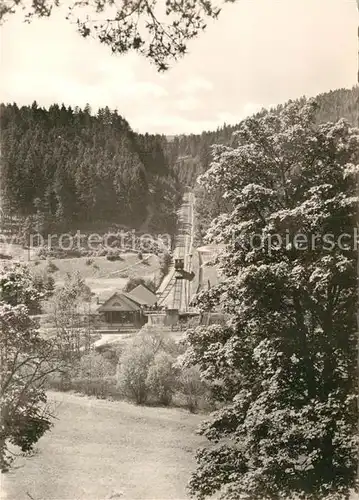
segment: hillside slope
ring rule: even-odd
[[[107,108],[101,109],[94,115],[88,105],[84,109],[53,105],[47,109],[39,107],[35,101],[32,106],[19,107],[15,104],[0,105],[2,150],[1,163],[1,209],[12,217],[29,218],[26,225],[33,225],[35,230],[44,233],[77,229],[97,230],[113,223],[121,224],[130,228],[139,229],[147,221],[146,230],[168,232],[174,227],[176,213],[181,197],[180,185],[168,162],[166,155],[166,140],[164,136],[134,133],[128,122],[115,111],[111,111]],[[148,221],[148,207],[153,207],[152,221]]]
[[[51,434],[46,435],[40,440],[36,455],[30,460],[19,458],[13,471],[2,479],[2,500],[17,500],[31,498],[38,500],[100,500],[120,498],[124,500],[147,499],[186,499],[186,484],[194,465],[194,451],[204,440],[195,435],[195,430],[204,416],[190,414],[182,410],[159,408],[140,407],[123,402],[102,401],[68,394],[52,393],[50,399],[55,404],[57,420]]]
[[[197,177],[203,173],[209,168],[211,160],[211,145],[216,144],[231,145],[232,134],[237,129],[238,125],[226,126],[214,132],[205,132],[200,135],[181,136],[171,143],[177,145],[178,153],[182,159],[178,160],[176,174],[182,183],[195,184]],[[316,117],[317,123],[334,122],[341,118],[345,118],[352,126],[358,126],[359,120],[359,85],[349,89],[340,89],[321,94],[316,97],[317,107]],[[223,199],[220,187],[217,192],[211,192],[210,197],[205,190],[197,185],[195,189],[197,222],[196,227],[196,241],[199,246],[203,243],[203,238],[212,220],[220,214],[229,210],[228,202]],[[273,108],[273,111],[282,109],[283,104]],[[301,97],[298,101],[303,101],[305,97]],[[185,159],[180,155],[188,155]],[[255,115],[263,114],[264,110]]]
[[[225,125],[214,131],[205,131],[200,134],[194,134],[171,137],[171,140],[167,142],[168,156],[171,160],[174,166],[174,170],[180,181],[184,185],[190,185],[194,186],[198,176],[208,169],[211,161],[211,146],[214,144],[223,144],[230,145],[233,132],[238,128],[238,125]],[[358,125],[359,117],[359,86],[355,86],[351,89],[339,89],[320,94],[315,98],[318,104],[317,118],[319,123],[330,121],[335,121],[342,117],[349,121],[353,125]],[[280,105],[273,109],[281,109]]]

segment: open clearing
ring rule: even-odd
[[[50,259],[56,268],[52,275],[55,280],[56,285],[62,285],[67,273],[73,274],[78,271],[87,284],[95,294],[99,294],[124,287],[129,278],[134,277],[141,277],[147,279],[152,279],[158,274],[160,265],[159,258],[155,255],[146,255],[143,260],[139,260],[136,254],[130,253],[128,254],[123,254],[122,259],[117,261],[109,261],[104,257],[84,257],[64,259]],[[34,260],[29,262],[31,269],[36,273],[40,273],[46,270],[48,264],[47,260]]]
[[[50,393],[50,400],[55,402],[57,419],[52,430],[40,439],[35,456],[26,459],[18,458],[12,471],[2,477],[2,499],[17,500],[99,500],[120,498],[125,500],[146,499],[174,499],[181,500],[187,498],[185,487],[191,472],[194,468],[194,454],[196,449],[204,440],[194,432],[204,416],[190,414],[184,410],[160,408],[140,407],[123,402],[102,401],[70,394]]]

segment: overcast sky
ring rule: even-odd
[[[358,62],[357,34],[358,14],[355,0],[238,0],[233,4],[226,4],[218,21],[211,23],[206,32],[190,43],[188,56],[174,64],[166,74],[158,74],[154,66],[139,55],[113,56],[109,49],[94,40],[82,39],[75,30],[59,13],[48,19],[36,20],[30,25],[23,24],[20,17],[12,17],[1,30],[1,68],[0,101],[30,104],[35,100],[42,105],[48,106],[54,102],[82,106],[89,103],[94,111],[99,107],[117,108],[136,131],[169,134],[199,132],[216,128],[224,123],[236,123],[245,116],[259,109],[303,95],[312,96],[331,89],[353,86],[356,82]]]

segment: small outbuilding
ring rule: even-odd
[[[105,323],[127,326],[142,327],[147,321],[146,312],[156,304],[157,300],[157,296],[153,292],[143,285],[139,285],[129,293],[124,292],[120,290],[116,290],[108,297],[104,301],[97,310],[97,312]]]

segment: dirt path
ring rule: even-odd
[[[194,464],[194,451],[202,441],[194,432],[202,418],[197,415],[192,415],[185,411],[173,409],[139,407],[121,402],[102,401],[69,394],[52,393],[50,397],[56,406],[57,420],[52,431],[40,440],[37,454],[31,458],[17,460],[15,469],[2,477],[3,498],[17,500],[96,500],[120,498],[128,500],[141,499],[187,499],[185,487]]]

